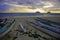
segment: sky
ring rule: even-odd
[[[60,8],[60,0],[0,0],[0,12],[5,12],[7,10],[11,8],[20,7],[20,5],[24,5],[37,6],[41,6],[45,8],[47,8],[49,8],[45,6],[47,5],[48,7],[50,4],[47,3],[53,3],[51,5],[51,9],[52,8],[56,7],[54,8]]]

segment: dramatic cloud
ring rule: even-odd
[[[19,5],[24,5],[37,6],[41,6],[45,8],[51,8],[49,7],[56,8],[60,8],[60,0],[0,0],[0,12],[3,11],[5,11],[10,8],[15,7],[22,7]]]

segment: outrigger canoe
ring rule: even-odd
[[[4,26],[0,28],[0,38],[7,34],[12,28],[15,22],[15,19],[13,19],[8,21],[7,22],[5,26],[4,24]]]

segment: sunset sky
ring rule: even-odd
[[[27,12],[29,10],[30,11],[30,8],[32,11],[34,8],[35,10],[38,9],[39,10],[42,9],[42,11],[47,11],[43,9],[52,9],[52,8],[60,8],[60,0],[0,0],[0,12],[21,12],[22,11],[22,12]],[[24,8],[24,9],[21,9],[21,8]],[[26,10],[25,10],[26,9]]]

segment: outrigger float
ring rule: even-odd
[[[21,29],[22,32],[27,32],[26,27],[25,29],[22,23],[19,23],[19,31]]]

